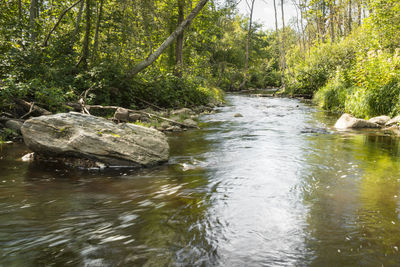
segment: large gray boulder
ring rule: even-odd
[[[345,113],[339,118],[334,127],[338,129],[348,129],[353,128],[351,129],[364,128],[379,128],[381,127],[377,124],[363,119],[359,119],[354,117],[349,114]]]
[[[33,118],[25,122],[21,129],[26,145],[33,151],[40,155],[40,158],[47,157],[55,157],[83,159],[98,162],[108,167],[116,166],[133,167],[151,166],[168,160],[169,154],[169,147],[166,136],[162,133],[156,130],[132,124],[116,124],[106,119],[74,112],[71,112]]]

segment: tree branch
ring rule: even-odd
[[[175,30],[160,46],[156,51],[147,58],[135,66],[129,74],[128,72],[127,78],[131,78],[141,71],[148,67],[150,65],[155,61],[156,61],[166,48],[170,46],[179,35],[182,34],[185,28],[188,27],[193,20],[206,4],[209,0],[201,0],[188,16]]]
[[[63,11],[60,16],[58,20],[51,30],[50,31],[46,37],[43,43],[43,47],[46,47],[48,45],[48,41],[50,38],[52,34],[58,26],[63,18],[67,12],[78,4],[84,0],[78,0],[78,1],[74,3]]]

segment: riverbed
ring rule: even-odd
[[[201,129],[168,135],[172,154],[169,163],[155,168],[138,171],[118,170],[103,172],[72,171],[56,166],[24,163],[19,158],[28,151],[24,145],[5,145],[0,150],[0,265],[5,266],[398,266],[400,262],[400,161],[399,138],[382,132],[372,131],[337,131],[332,128],[337,117],[296,99],[261,97],[249,95],[228,95],[228,106],[218,108],[217,113],[201,116]],[[244,117],[234,117],[238,112]]]

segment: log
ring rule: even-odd
[[[29,110],[28,114],[26,114],[22,117],[25,117],[30,114],[33,113],[35,113],[39,115],[51,115],[52,113],[43,108],[40,107],[34,104],[21,99],[14,99],[14,102],[19,105],[23,107],[24,109]]]

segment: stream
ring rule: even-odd
[[[202,115],[201,130],[192,130],[168,135],[172,154],[169,163],[155,168],[136,171],[117,170],[104,172],[89,172],[23,162],[19,159],[29,150],[22,144],[2,145],[0,154],[0,266],[400,266],[400,161],[399,138],[377,131],[357,131],[337,132],[332,127],[339,115],[330,115],[313,106],[295,99],[260,97],[250,95],[236,94],[227,96],[228,106],[219,108],[216,114]],[[244,117],[234,117],[238,112]]]

